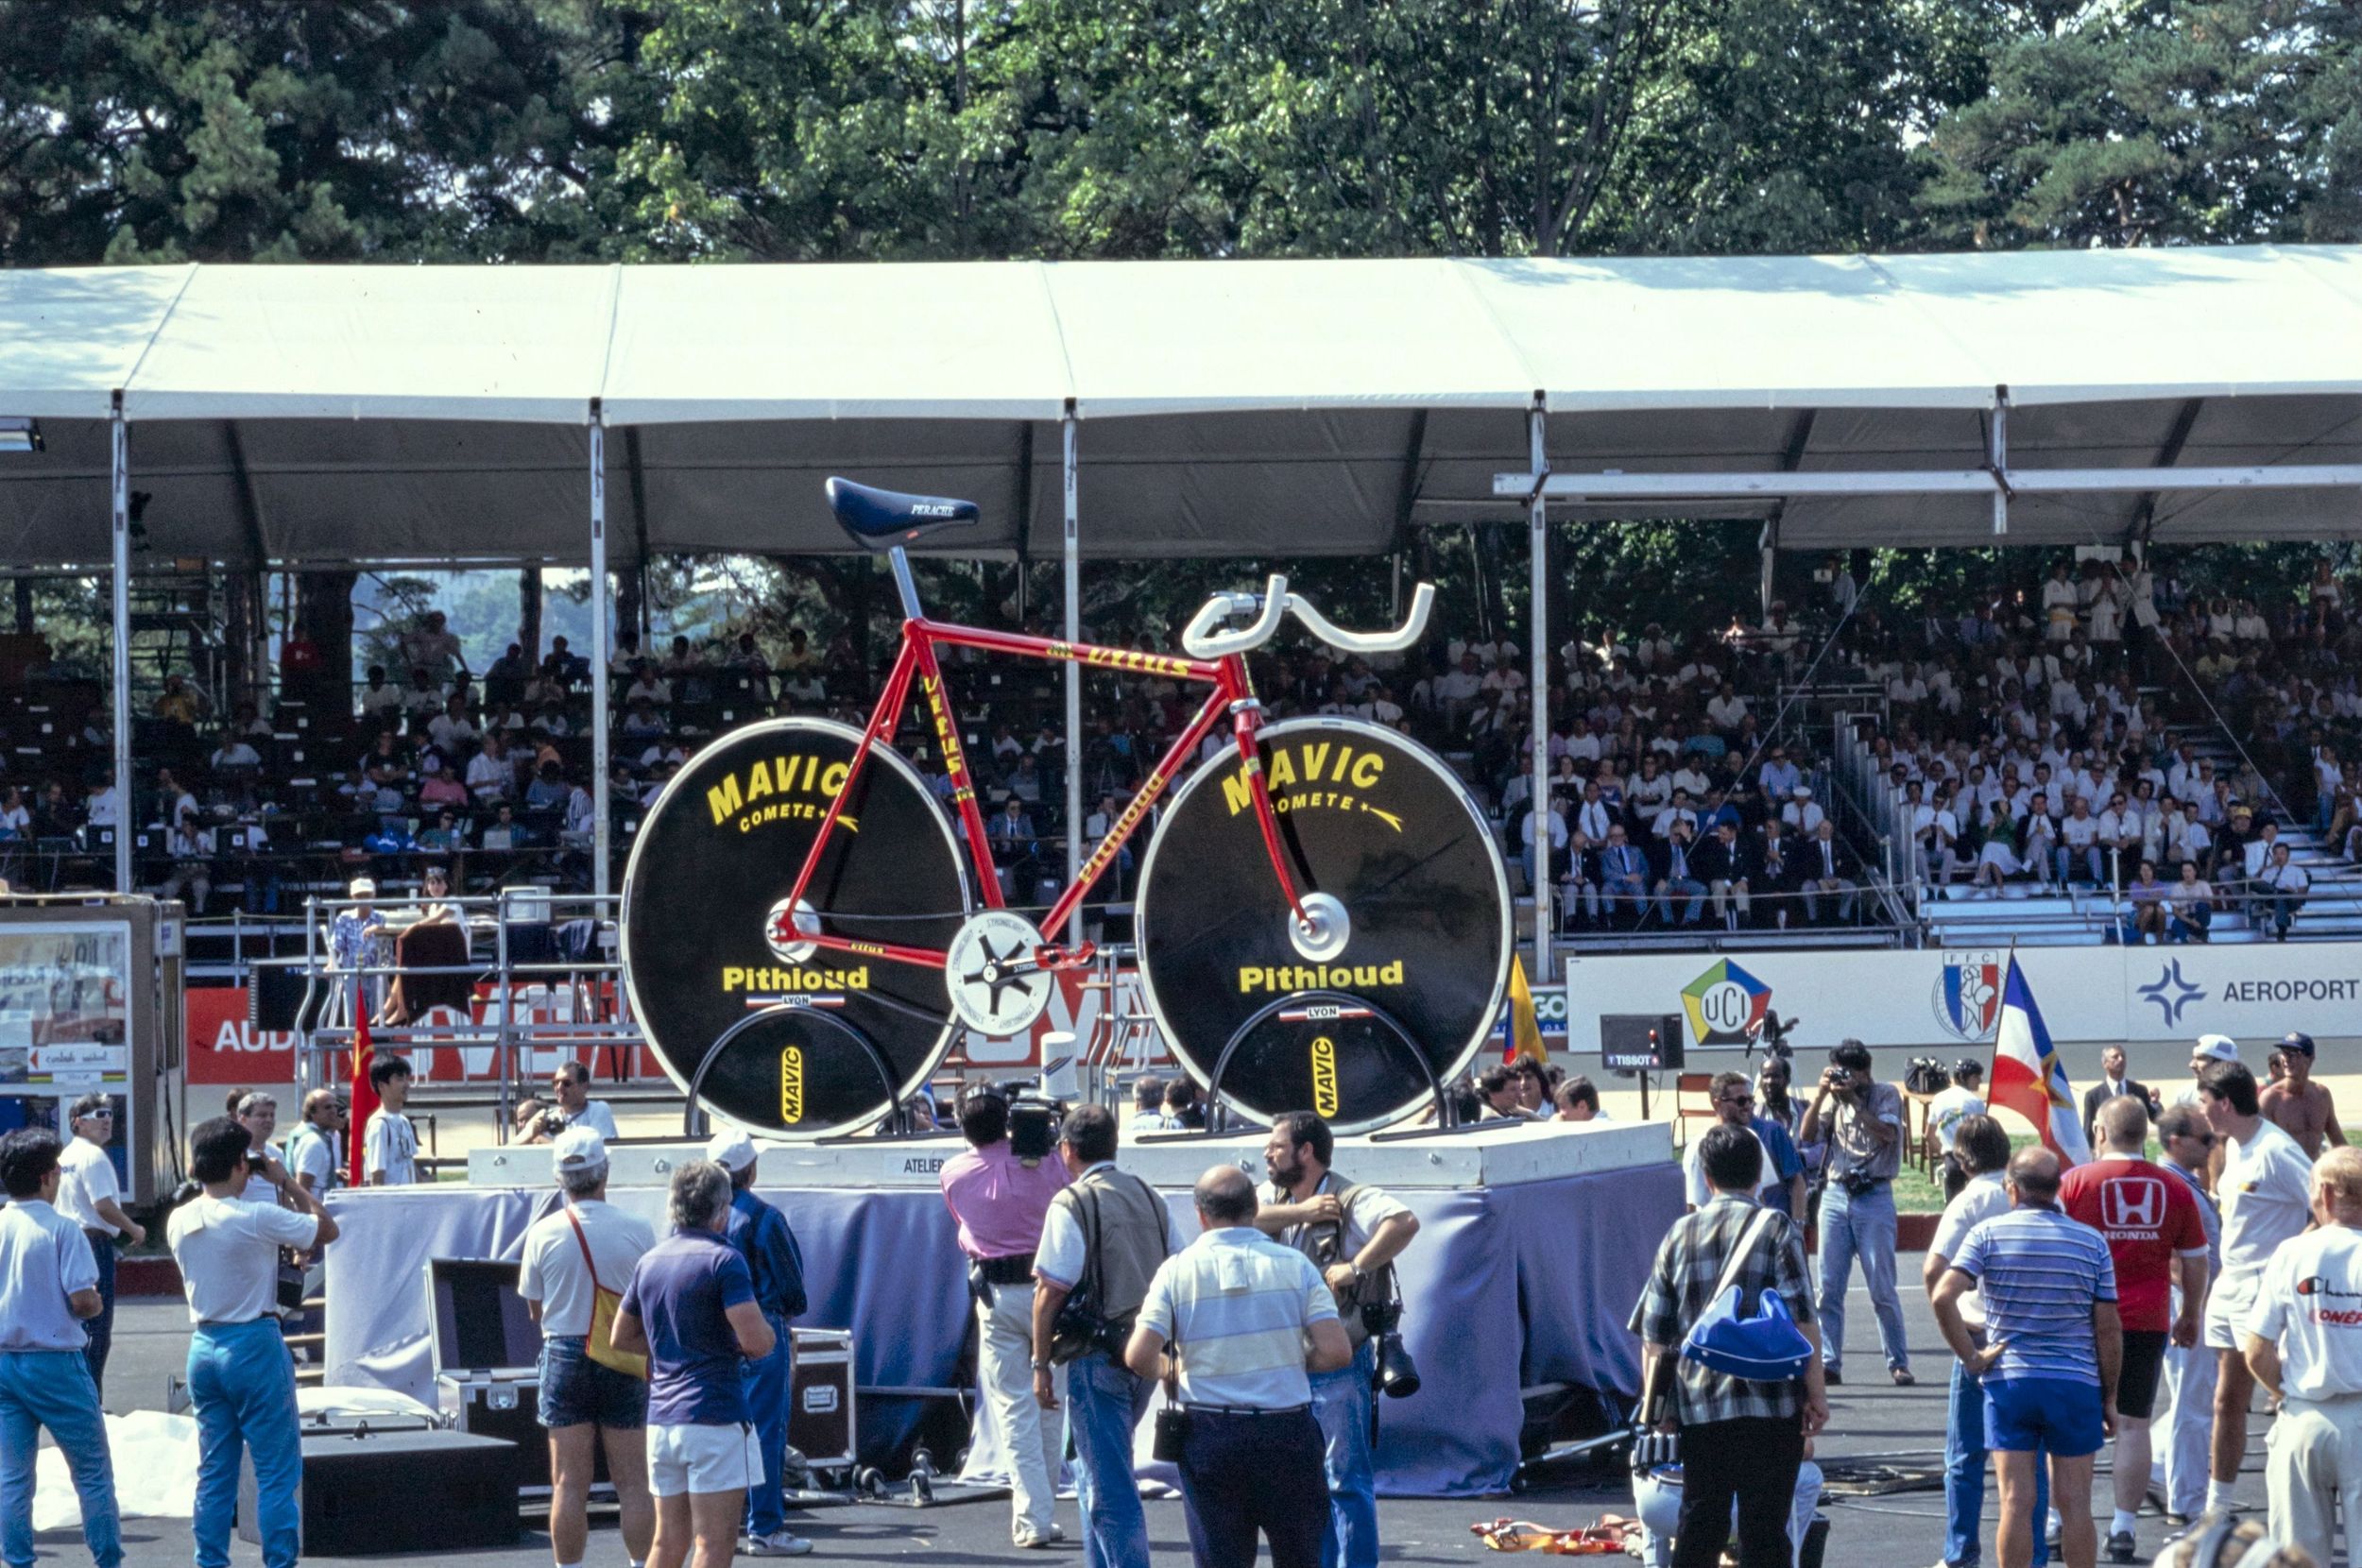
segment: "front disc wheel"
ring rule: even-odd
[[[1169,1049],[1200,1084],[1207,1084],[1228,1048],[1222,1096],[1259,1121],[1309,1108],[1346,1133],[1384,1125],[1414,1112],[1429,1095],[1429,1076],[1445,1082],[1463,1071],[1497,1025],[1514,944],[1506,875],[1488,822],[1446,763],[1398,732],[1356,721],[1323,718],[1278,723],[1258,732],[1258,750],[1289,869],[1313,920],[1301,923],[1281,892],[1259,831],[1247,772],[1234,752],[1222,755],[1187,779],[1173,795],[1142,865],[1137,912],[1142,987]],[[1315,1006],[1273,1009],[1275,1000],[1309,992],[1328,993]],[[1362,1016],[1339,997],[1366,1001]]]

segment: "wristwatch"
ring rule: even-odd
[[[1031,1363],[1033,1371],[1036,1372],[1046,1372],[1054,1371],[1054,1363],[1044,1360],[1035,1360]]]

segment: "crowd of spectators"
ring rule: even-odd
[[[1889,724],[1870,743],[1876,768],[1899,802],[1896,816],[1914,871],[1942,895],[1997,895],[2006,883],[2114,890],[2128,906],[2127,940],[2204,940],[2216,915],[2235,907],[2284,938],[2310,889],[2310,875],[2281,836],[2280,817],[2315,831],[2325,853],[2351,861],[2362,848],[2353,787],[2362,702],[2351,658],[2362,654],[2362,630],[2345,615],[2346,591],[2324,559],[2302,591],[2271,603],[2199,593],[2179,577],[2121,560],[2052,563],[2038,590],[1994,597],[1899,626],[1864,607],[1840,637],[1846,666],[1883,691]],[[2211,731],[2234,743],[2224,764],[2199,753],[2187,737]]]
[[[1864,861],[1876,839],[1834,793],[1818,713],[1779,707],[1809,665],[1816,683],[1874,683],[1888,718],[1870,743],[1908,825],[1898,868],[1957,897],[1995,893],[2004,882],[2122,887],[2132,936],[2199,939],[2218,912],[2238,902],[2284,928],[2305,895],[2306,873],[2275,845],[2282,810],[2348,859],[2360,850],[2362,631],[2328,562],[2280,604],[2204,596],[2175,576],[2116,562],[2055,563],[2036,587],[1909,620],[1880,613],[1834,557],[1811,605],[1571,638],[1545,661],[1553,690],[1548,800],[1533,810],[1527,651],[1497,632],[1446,629],[1409,653],[1363,659],[1308,643],[1273,645],[1251,658],[1267,719],[1343,714],[1400,729],[1451,759],[1498,831],[1516,893],[1532,892],[1537,827],[1549,844],[1554,903],[1564,931],[1695,927],[1789,929],[1850,922],[1869,912]],[[558,637],[540,654],[515,643],[477,673],[438,613],[385,646],[351,696],[217,712],[197,683],[175,675],[137,723],[132,798],[142,885],[216,913],[234,901],[262,914],[359,874],[405,882],[442,863],[463,895],[522,880],[587,888],[593,834],[589,661]],[[651,649],[622,634],[610,668],[614,846],[700,743],[741,724],[791,711],[865,721],[882,649],[790,632],[766,643],[750,632]],[[1067,858],[1061,671],[947,650],[945,665],[1007,895],[1022,904],[1054,897]],[[0,856],[20,886],[103,881],[122,803],[109,772],[107,711],[94,690],[36,777],[0,783]],[[1204,694],[1155,672],[1093,672],[1086,683],[1082,832],[1087,845],[1107,831]],[[2246,750],[2227,768],[2173,741],[2170,726],[2202,718],[2210,702]],[[902,741],[948,803],[952,787],[921,730]],[[1105,896],[1128,896],[1141,838],[1111,867]],[[1105,625],[1085,635],[1154,652],[1164,641]]]

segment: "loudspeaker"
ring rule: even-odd
[[[1685,1065],[1685,1037],[1680,1014],[1650,1015],[1602,1015],[1600,1021],[1602,1065],[1606,1069],[1646,1070],[1679,1069]]]
[[[305,1030],[318,1020],[303,1016],[303,1003],[310,982],[303,969],[282,963],[256,962],[248,965],[250,1027],[259,1032],[285,1032]]]
[[[302,1437],[301,1551],[307,1556],[333,1557],[427,1551],[445,1552],[514,1545],[520,1534],[517,1445],[507,1441],[450,1431],[355,1432]],[[250,1543],[261,1539],[251,1469],[241,1479],[237,1533]]]

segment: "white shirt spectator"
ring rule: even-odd
[[[95,1204],[111,1200],[120,1202],[120,1185],[111,1161],[106,1150],[80,1136],[70,1138],[58,1157],[61,1174],[55,1208],[82,1227],[119,1236],[120,1230],[100,1214]]]
[[[1692,1208],[1703,1208],[1713,1195],[1707,1187],[1702,1163],[1703,1135],[1691,1137],[1685,1150],[1683,1167],[1686,1202]],[[1750,1135],[1755,1138],[1761,1159],[1759,1181],[1754,1194],[1758,1202],[1763,1201],[1763,1195],[1783,1185],[1770,1151],[1762,1143],[1760,1138],[1750,1130]]]
[[[87,1332],[70,1311],[69,1297],[98,1286],[97,1265],[92,1244],[72,1219],[37,1198],[11,1201],[0,1213],[0,1352],[81,1352],[87,1345]],[[28,1426],[25,1440],[34,1440]]]
[[[2268,1263],[2247,1332],[2280,1347],[2283,1392],[2301,1401],[2318,1402],[2362,1394],[2362,1339],[2342,1311],[2332,1313],[2321,1304],[2350,1301],[2362,1292],[2362,1232],[2339,1223],[2302,1235],[2282,1246]],[[2338,1320],[2325,1325],[2323,1316]]]
[[[370,1115],[365,1131],[363,1170],[365,1182],[383,1173],[383,1185],[415,1185],[419,1180],[416,1165],[418,1143],[415,1130],[407,1116],[382,1108]]]
[[[2290,1134],[2265,1119],[2246,1144],[2227,1137],[2221,1142],[2225,1161],[2217,1187],[2221,1210],[2223,1270],[2226,1276],[2260,1271],[2285,1245],[2304,1232],[2310,1221],[2310,1162]]]
[[[231,737],[213,754],[212,766],[217,770],[257,769],[261,763],[260,754],[242,738]]]
[[[656,1244],[649,1222],[603,1201],[576,1200],[539,1219],[526,1233],[517,1289],[522,1299],[541,1303],[540,1328],[545,1337],[589,1335],[596,1292],[584,1263],[582,1242],[587,1239],[597,1272],[596,1284],[620,1292],[641,1257]],[[581,1221],[581,1240],[568,1212]]]
[[[280,1207],[201,1195],[173,1211],[167,1225],[167,1240],[180,1271],[192,1322],[231,1324],[249,1321],[276,1313],[279,1248],[309,1249],[317,1237],[318,1222],[315,1216]]]
[[[1965,1187],[1943,1209],[1928,1250],[1949,1259],[1958,1257],[1969,1233],[1982,1220],[2010,1212],[2012,1205],[2002,1172],[1989,1172],[1973,1177]],[[1986,1325],[1980,1294],[1972,1288],[1959,1303],[1963,1320],[1973,1329],[1980,1330]]]
[[[579,1126],[588,1127],[598,1132],[604,1140],[611,1143],[621,1138],[611,1110],[607,1102],[591,1099],[587,1101],[580,1112],[563,1114],[568,1127]]]
[[[1940,1152],[1946,1154],[1953,1153],[1959,1125],[1967,1116],[1987,1114],[1987,1102],[1973,1090],[1955,1084],[1939,1093],[1928,1102],[1927,1124],[1936,1133]]]

